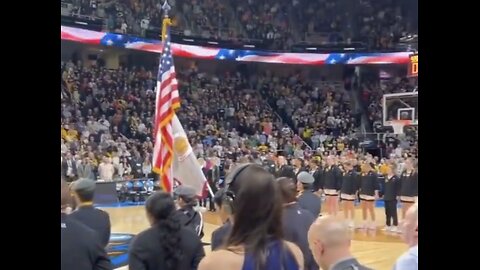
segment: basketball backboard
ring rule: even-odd
[[[418,92],[406,92],[408,93],[403,93],[387,94],[383,95],[383,99],[382,103],[383,109],[383,126],[391,126],[391,120],[410,120],[412,125],[418,126]]]

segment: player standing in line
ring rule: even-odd
[[[383,192],[383,197],[385,210],[386,220],[386,227],[381,230],[386,230],[392,232],[398,232],[397,198],[400,190],[400,179],[395,175],[396,169],[396,165],[393,161],[385,167],[386,171],[385,182]]]
[[[339,186],[341,179],[341,171],[337,165],[335,165],[335,158],[332,156],[327,156],[327,166],[324,172],[324,193],[326,197],[326,211],[329,215],[336,216],[338,212],[338,199],[339,191],[340,187]]]
[[[362,174],[360,178],[360,190],[359,192],[361,201],[362,215],[363,222],[360,228],[367,228],[371,230],[376,230],[375,219],[375,201],[379,196],[379,183],[377,174],[375,172],[375,164],[368,162],[363,165],[362,170]],[[371,222],[368,222],[368,213],[370,214]]]
[[[405,169],[401,175],[400,180],[401,184],[400,193],[400,199],[402,206],[402,219],[404,219],[407,211],[415,202],[415,197],[418,196],[418,175],[413,162],[412,158],[408,158],[405,162]]]
[[[345,171],[343,173],[341,186],[340,193],[340,197],[342,201],[342,206],[345,219],[348,223],[348,225],[352,230],[355,226],[354,222],[355,214],[355,210],[354,205],[356,197],[357,192],[359,187],[359,180],[357,175],[353,168],[351,161],[347,161],[343,164]]]

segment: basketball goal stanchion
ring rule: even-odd
[[[404,127],[412,124],[410,120],[392,120],[391,123],[391,125],[394,131],[394,134],[404,134]]]

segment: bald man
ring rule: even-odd
[[[399,257],[394,266],[393,270],[418,270],[418,203],[416,203],[407,210],[405,218],[401,224],[401,229],[403,233],[403,240],[408,244],[410,248],[403,255]]]
[[[316,220],[311,226],[308,233],[309,246],[316,262],[324,270],[372,270],[360,264],[353,256],[350,251],[351,239],[351,233],[348,224],[342,220],[332,216],[323,216],[316,219]]]

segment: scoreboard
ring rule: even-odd
[[[418,75],[418,53],[416,53],[409,56],[408,76],[411,77],[417,77]]]

